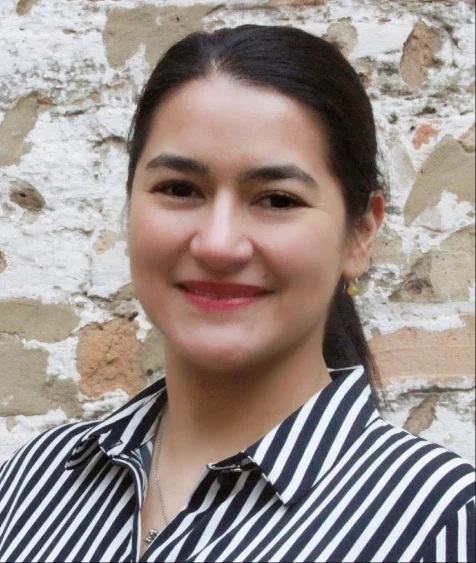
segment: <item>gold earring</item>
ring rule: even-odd
[[[358,279],[354,279],[356,280],[350,281],[347,283],[346,292],[350,297],[355,297],[359,295],[360,291],[359,285],[358,283]]]

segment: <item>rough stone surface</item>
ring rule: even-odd
[[[474,156],[464,150],[460,143],[450,136],[445,136],[438,144],[423,165],[411,193],[406,202],[404,212],[405,222],[408,226],[419,214],[426,209],[436,206],[440,200],[443,191],[455,193],[460,200],[474,203],[475,193],[475,163]]]
[[[431,251],[431,265],[430,278],[434,293],[438,300],[443,301],[447,300],[462,301],[468,298],[468,288],[475,283],[475,231],[474,226],[470,226],[452,235],[442,242],[440,247]]]
[[[99,234],[93,246],[96,253],[101,254],[112,248],[118,240],[122,238],[118,233],[108,230],[102,230]]]
[[[356,28],[352,25],[350,16],[349,18],[344,18],[330,25],[323,38],[337,46],[346,57],[348,58],[358,44],[358,34]]]
[[[13,183],[12,189],[10,193],[10,199],[19,206],[30,211],[40,211],[45,205],[45,200],[39,191],[33,186],[27,182],[22,181],[18,181]]]
[[[417,259],[412,265],[409,272],[404,278],[401,284],[389,298],[395,301],[420,302],[428,302],[463,301],[468,298],[468,290],[475,282],[475,233],[474,226],[469,226],[455,233],[443,241],[439,247],[431,250]]]
[[[132,396],[142,389],[146,382],[144,375],[140,368],[140,354],[143,346],[136,338],[137,323],[120,318],[106,323],[89,325],[80,330],[77,351],[77,369],[81,376],[79,388],[82,393],[91,398],[99,398],[107,392],[120,389]]]
[[[318,6],[326,4],[328,0],[268,0],[268,4],[271,6],[277,6],[275,7],[284,6],[294,7],[309,6]]]
[[[376,245],[372,257],[372,265],[387,264],[396,264],[401,265],[405,263],[406,258],[402,250],[402,241],[399,234],[385,226],[383,226],[376,241]]]
[[[20,298],[0,301],[0,333],[5,332],[11,334],[16,334],[28,340],[36,340],[49,343],[60,341],[68,337],[79,322],[79,318],[72,307],[64,304],[49,304],[36,300]]]
[[[1,250],[0,253],[0,275],[6,269],[7,265],[6,259],[4,254]]]
[[[82,409],[79,402],[76,384],[71,379],[48,379],[46,375],[48,356],[46,351],[38,349],[25,349],[18,337],[4,334],[0,334],[0,356],[2,360],[0,364],[0,416],[33,415],[42,415],[53,409],[61,407],[68,417],[73,418],[81,417]]]
[[[375,355],[383,380],[388,384],[416,379],[428,378],[441,383],[445,378],[468,377],[474,378],[475,366],[475,350],[474,343],[475,333],[474,316],[464,317],[465,327],[438,332],[431,332],[411,328],[403,329],[391,334],[374,336],[370,342],[371,348]]]
[[[17,1],[16,10],[17,14],[21,15],[22,16],[28,14],[32,8],[38,1],[39,0],[19,0]]]
[[[390,295],[390,299],[394,301],[404,301],[413,302],[417,301],[424,302],[434,301],[434,292],[431,277],[431,254],[426,254],[416,260],[412,265],[409,272],[404,278],[400,286]]]
[[[475,152],[475,125],[473,122],[473,125],[458,139],[463,148],[468,152]]]
[[[158,8],[151,5],[144,5],[130,9],[115,8],[109,12],[107,22],[103,34],[109,64],[114,68],[119,68],[123,66],[126,60],[136,53],[141,45],[145,45],[145,57],[150,66],[154,66],[162,52],[166,50],[171,44],[190,33],[203,29],[202,18],[215,9],[213,5],[200,4],[186,7],[167,6]]]
[[[427,78],[428,68],[434,66],[435,62],[435,56],[442,47],[442,41],[439,31],[430,27],[423,22],[418,22],[407,39],[403,47],[403,51],[400,63],[400,72],[403,80],[411,86],[422,86]]]
[[[404,429],[413,434],[418,435],[422,432],[430,428],[435,419],[436,412],[435,409],[437,401],[437,397],[434,395],[429,395],[422,400],[417,406],[411,409],[409,416],[404,425]]]
[[[413,380],[409,385],[402,384],[386,387],[386,406],[385,417],[389,419],[395,424],[414,434],[440,444],[451,450],[461,451],[467,460],[475,465],[475,456],[474,443],[475,439],[474,422],[474,378],[457,377],[449,379],[432,381],[427,379]]]
[[[2,140],[0,147],[0,166],[5,166],[18,164],[22,156],[31,150],[31,146],[25,140],[25,138],[35,125],[38,117],[38,103],[36,95],[28,95],[17,100],[13,107],[6,114],[3,120],[0,124],[0,137]]]

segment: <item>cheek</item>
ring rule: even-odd
[[[333,282],[336,278],[340,277],[341,271],[344,244],[339,232],[331,225],[324,224],[312,225],[298,231],[285,233],[280,237],[274,236],[272,240],[272,247],[276,249],[273,253],[274,268],[295,285],[304,286],[312,286],[326,281]]]
[[[129,220],[129,233],[128,237],[129,247],[129,251],[131,263],[138,262],[145,262],[147,266],[158,265],[160,258],[165,256],[179,243],[177,229],[177,224],[170,223],[167,219],[167,215],[158,213],[149,207],[145,209],[132,209]]]

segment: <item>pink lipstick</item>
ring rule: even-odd
[[[241,284],[216,282],[212,281],[186,281],[177,285],[188,300],[199,308],[209,311],[231,311],[245,307],[255,303],[269,293],[269,292],[258,286]]]

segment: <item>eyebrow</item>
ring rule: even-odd
[[[244,181],[249,180],[274,181],[293,179],[300,181],[313,188],[317,188],[318,185],[315,179],[295,164],[284,164],[248,169],[242,176]]]
[[[244,182],[253,180],[264,181],[275,181],[293,179],[300,181],[313,188],[317,188],[318,184],[314,178],[295,164],[285,164],[281,165],[273,165],[248,169],[239,175],[239,181]],[[168,169],[184,173],[191,173],[203,176],[211,176],[210,168],[205,164],[192,158],[179,155],[165,153],[155,157],[146,164],[146,169],[168,168]]]
[[[155,157],[147,163],[146,169],[155,169],[164,167],[173,170],[186,173],[193,173],[201,175],[210,175],[210,170],[207,165],[191,158],[179,155],[167,154],[162,154]]]

